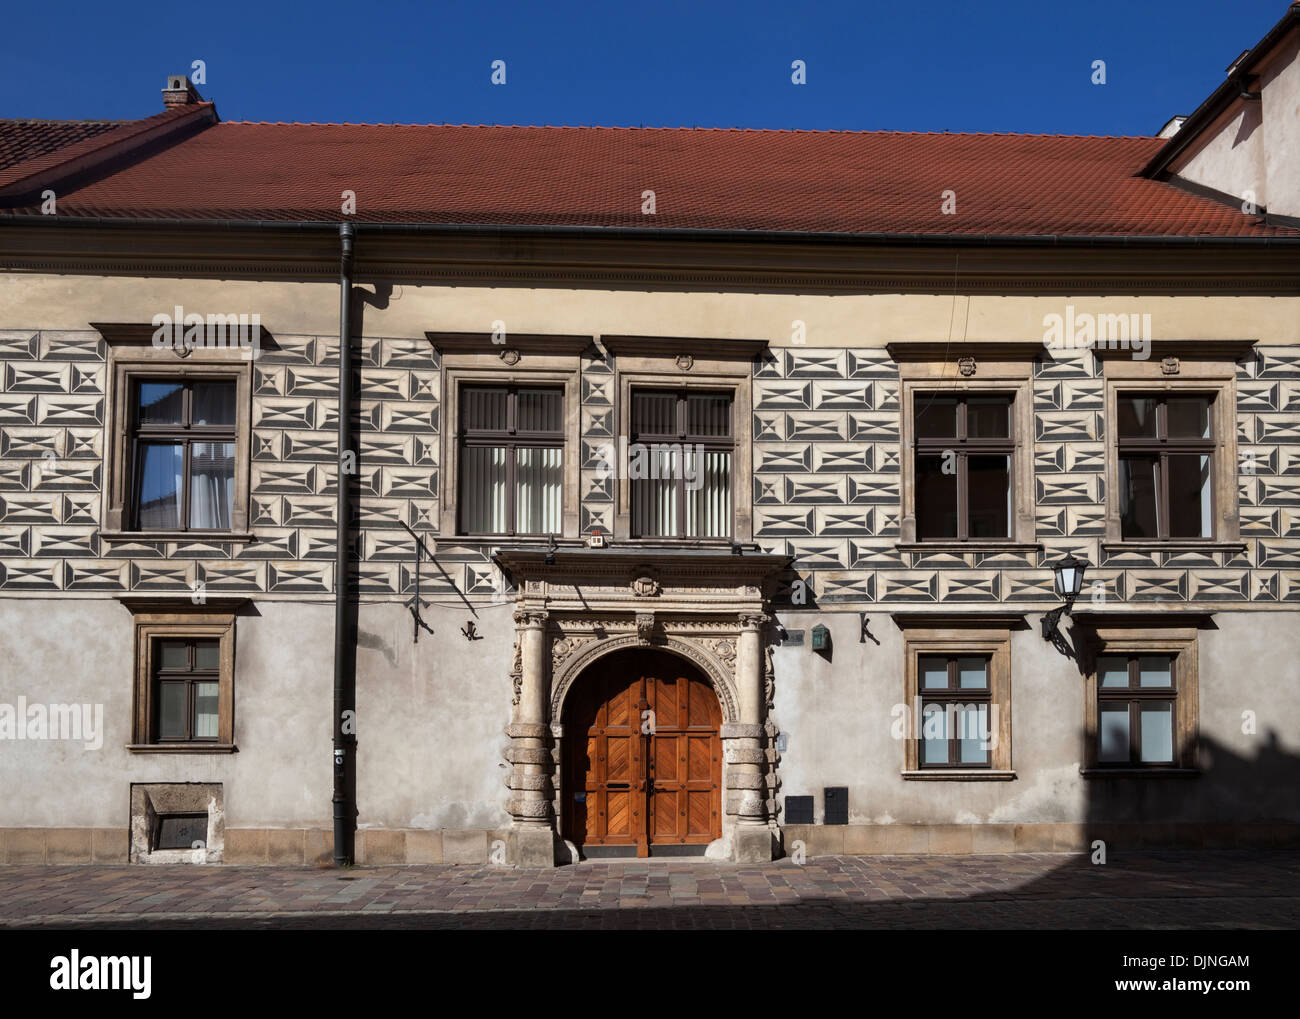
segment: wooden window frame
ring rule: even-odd
[[[1221,466],[1218,460],[1218,444],[1215,432],[1218,415],[1215,406],[1220,392],[1215,389],[1182,388],[1173,394],[1173,398],[1201,396],[1208,398],[1210,436],[1206,438],[1169,437],[1167,421],[1167,402],[1171,395],[1168,391],[1151,391],[1117,387],[1115,399],[1117,410],[1121,398],[1144,397],[1156,401],[1156,435],[1152,437],[1125,437],[1120,434],[1117,416],[1114,438],[1118,485],[1118,466],[1126,455],[1153,456],[1157,461],[1157,486],[1155,511],[1157,536],[1123,537],[1121,520],[1121,540],[1127,542],[1145,542],[1214,541],[1215,535],[1185,537],[1170,536],[1169,457],[1178,454],[1208,456],[1210,460],[1211,532],[1216,529],[1217,505],[1216,478]],[[1119,494],[1117,489],[1117,513]]]
[[[912,390],[912,424],[915,431],[916,402],[931,397],[951,397],[957,399],[955,435],[950,437],[913,437],[913,479],[916,480],[916,460],[923,456],[944,455],[950,451],[955,454],[957,498],[957,536],[925,537],[917,535],[917,542],[928,544],[958,541],[962,544],[1011,541],[1015,530],[1014,516],[1016,487],[1016,441],[1014,433],[1015,396],[1006,396],[1008,403],[1007,436],[972,438],[968,435],[968,404],[971,399],[1003,398],[1005,394],[974,391],[927,390],[919,387]],[[971,538],[969,534],[969,501],[970,493],[968,463],[970,455],[1005,455],[1009,460],[1007,501],[1008,507],[1007,536]],[[916,509],[914,487],[913,492],[913,514]]]
[[[1021,553],[1040,551],[1043,546],[1036,540],[1034,457],[1035,447],[1033,385],[1035,358],[1043,352],[1042,344],[1025,342],[944,344],[926,341],[891,343],[887,348],[899,368],[900,458],[900,517],[898,549],[905,552],[929,552],[1006,551]],[[916,477],[915,394],[1010,396],[1011,492],[1010,537],[1003,539],[918,539],[916,515]]]
[[[165,600],[122,599],[134,616],[134,679],[132,740],[127,749],[134,753],[229,753],[237,750],[234,739],[236,612],[246,599],[211,599],[203,606]],[[160,645],[163,640],[191,640],[214,639],[219,642],[218,701],[218,733],[216,739],[160,741],[157,736],[157,676],[159,672]]]
[[[1184,344],[1165,341],[1152,343],[1152,356],[1143,362],[1108,351],[1093,352],[1101,358],[1105,387],[1105,481],[1106,487],[1104,551],[1113,553],[1187,550],[1243,552],[1239,518],[1236,360],[1248,354],[1252,343],[1191,341]],[[1161,397],[1211,395],[1211,531],[1211,538],[1124,538],[1119,512],[1119,474],[1118,405],[1119,396],[1142,395]]]
[[[903,778],[907,780],[1000,781],[1014,780],[1012,744],[1012,630],[1025,628],[1023,616],[954,616],[934,613],[894,614],[894,621],[903,631],[903,692],[908,728],[903,737]],[[990,717],[996,705],[996,743],[989,747],[988,764],[922,765],[920,745],[924,719],[920,712],[926,695],[920,688],[919,659],[927,656],[988,658],[988,679],[987,698],[979,698],[990,705]],[[961,690],[942,691],[945,703],[960,703]]]
[[[927,707],[931,704],[943,704],[947,715],[949,705],[986,704],[991,712],[993,702],[992,678],[993,666],[991,654],[949,654],[917,654],[918,695],[920,706],[920,727],[924,730]],[[930,762],[923,760],[923,737],[916,740],[918,769],[924,770],[993,769],[993,746],[987,749],[986,762],[982,763],[960,762],[960,740],[955,728],[948,738],[948,759],[943,762]],[[947,688],[920,687],[919,660],[924,657],[946,658]],[[960,658],[976,658],[985,661],[986,685],[981,689],[960,687],[957,663]]]
[[[198,642],[216,642],[220,656],[220,637],[178,636],[173,635],[165,637],[156,636],[152,638],[157,646],[166,643],[182,643],[186,650],[187,666],[182,670],[169,669],[161,663],[161,655],[156,647],[152,656],[153,671],[151,677],[149,723],[151,727],[149,734],[151,744],[191,743],[219,743],[219,735],[210,738],[194,736],[193,732],[198,684],[216,682],[219,688],[221,678],[220,661],[217,668],[212,670],[199,669],[196,664]],[[161,735],[161,717],[157,708],[161,701],[161,688],[166,681],[183,683],[186,690],[186,737],[165,739]]]
[[[125,517],[134,532],[145,532],[139,522],[141,507],[137,494],[142,448],[146,444],[181,445],[183,449],[180,521],[179,526],[160,530],[179,531],[200,537],[228,533],[229,528],[199,528],[190,525],[193,444],[197,442],[228,443],[237,447],[239,439],[237,421],[228,425],[193,425],[193,384],[204,382],[234,382],[236,406],[238,399],[238,383],[228,374],[187,373],[173,377],[134,374],[129,376],[130,408],[127,426],[129,433],[128,458],[125,464],[127,493]],[[180,385],[182,389],[182,421],[177,424],[142,424],[139,419],[139,400],[134,398],[141,384],[148,382]]]
[[[1075,618],[1086,625],[1082,633],[1085,685],[1085,722],[1082,772],[1087,777],[1193,776],[1199,773],[1198,758],[1199,728],[1198,701],[1198,631],[1173,615],[1162,627],[1159,620],[1145,616],[1126,625],[1106,625],[1088,628],[1085,614]],[[1137,730],[1130,721],[1130,760],[1126,763],[1100,761],[1098,740],[1101,693],[1097,671],[1097,659],[1101,656],[1141,656],[1146,655],[1172,656],[1173,688],[1112,688],[1119,696],[1106,698],[1133,702],[1145,700],[1174,700],[1173,761],[1168,763],[1143,763],[1133,758],[1132,743],[1137,737]]]
[[[545,390],[558,393],[561,401],[561,415],[563,419],[566,394],[565,386],[529,382],[461,382],[457,395],[458,417],[456,428],[457,436],[458,479],[463,472],[460,467],[464,449],[475,446],[506,447],[506,482],[507,494],[506,517],[507,529],[501,532],[471,531],[464,523],[459,488],[456,495],[457,519],[456,534],[479,538],[546,538],[548,533],[518,532],[516,527],[518,511],[516,486],[516,450],[522,448],[560,449],[562,476],[567,456],[564,427],[552,432],[520,432],[517,428],[518,417],[517,413],[518,391],[522,389]],[[466,390],[477,389],[504,389],[507,393],[507,418],[505,431],[473,430],[464,427],[459,418],[459,406]],[[560,516],[563,523],[563,490]]]
[[[252,360],[244,359],[239,348],[196,348],[182,359],[172,349],[152,347],[152,326],[96,324],[108,347],[105,405],[105,479],[100,537],[109,541],[137,541],[150,539],[252,541],[254,536],[249,532],[250,484],[252,452]],[[234,492],[229,530],[179,528],[141,530],[135,525],[133,481],[135,472],[134,395],[138,382],[184,382],[203,380],[231,380],[236,385],[234,429],[223,428],[226,434],[233,430],[235,450]]]
[[[711,389],[697,386],[635,385],[629,389],[629,401],[634,404],[636,395],[650,393],[672,394],[676,399],[675,410],[676,432],[672,434],[640,433],[636,431],[631,409],[629,413],[629,444],[648,443],[689,445],[703,447],[706,453],[726,452],[731,454],[731,468],[734,472],[736,460],[735,390],[723,387]],[[689,432],[689,397],[701,395],[725,396],[729,403],[728,414],[730,433],[725,439],[714,436],[695,435]],[[686,480],[680,470],[674,481],[676,516],[679,523],[679,533],[675,535],[657,535],[645,536],[632,533],[629,518],[629,538],[635,541],[731,541],[735,532],[736,506],[732,498],[726,536],[719,537],[683,534],[687,519]],[[629,501],[638,479],[628,478]],[[732,488],[734,493],[735,480],[732,476]]]

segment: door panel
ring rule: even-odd
[[[658,652],[635,652],[606,658],[580,680],[565,709],[566,747],[563,776],[565,837],[586,845],[634,845],[643,857],[653,844],[702,844],[721,835],[721,778],[720,708],[712,688],[697,670],[673,656]],[[653,720],[653,732],[642,732],[642,719]]]

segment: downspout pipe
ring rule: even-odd
[[[340,308],[339,325],[337,527],[336,537],[333,720],[333,861],[336,868],[353,863],[353,839],[356,811],[352,793],[355,786],[350,779],[355,773],[355,687],[351,674],[354,652],[352,645],[352,622],[348,607],[350,567],[348,542],[351,516],[350,491],[345,465],[356,462],[355,451],[350,450],[352,409],[351,300],[354,228],[350,223],[339,224],[340,255]]]

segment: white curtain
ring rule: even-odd
[[[217,529],[230,529],[233,504],[234,470],[234,447],[232,443],[210,442],[197,442],[192,445],[191,458],[190,524],[191,528]]]
[[[539,534],[559,533],[561,529],[562,473],[562,450],[558,448],[534,447],[517,448],[516,469],[516,529],[518,533]]]

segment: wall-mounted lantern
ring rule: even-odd
[[[1085,572],[1090,564],[1085,560],[1069,555],[1052,565],[1056,595],[1064,600],[1064,604],[1044,615],[1042,621],[1042,636],[1067,658],[1078,659],[1075,651],[1066,640],[1059,627],[1061,614],[1070,614],[1074,602],[1082,589]]]
[[[830,648],[831,641],[829,629],[820,623],[812,628],[811,633],[811,649],[815,652],[827,652]]]

